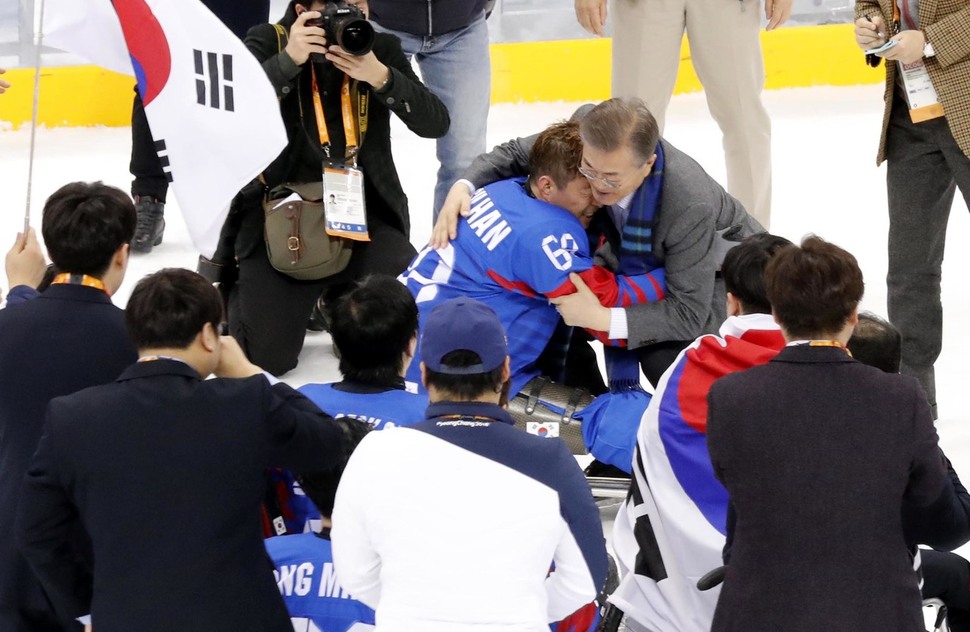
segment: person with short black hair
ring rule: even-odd
[[[798,246],[783,248],[770,259],[765,274],[767,296],[787,345],[768,363],[723,377],[713,384],[708,396],[707,444],[714,472],[730,496],[737,517],[726,526],[731,554],[711,630],[827,629],[919,630],[923,625],[920,596],[904,536],[903,507],[928,508],[951,492],[928,403],[915,379],[886,373],[852,359],[845,347],[855,325],[864,288],[862,273],[851,253],[811,235]],[[921,541],[950,549],[964,542],[970,534],[941,529]],[[798,608],[777,608],[778,603],[798,604]]]
[[[333,309],[330,331],[334,346],[339,356],[339,369],[343,379],[339,382],[327,384],[307,384],[298,389],[320,407],[337,416],[348,416],[368,422],[377,429],[411,424],[423,420],[428,398],[406,391],[404,377],[415,353],[418,331],[418,309],[406,287],[391,276],[375,275],[366,279],[341,299]]]
[[[126,272],[130,240],[135,228],[135,209],[125,192],[101,183],[74,182],[59,188],[44,204],[41,227],[49,255],[60,272],[42,293],[24,292],[23,301],[0,310],[0,437],[0,506],[9,509],[0,513],[0,628],[6,632],[34,632],[38,630],[74,630],[77,622],[59,617],[14,543],[14,509],[19,504],[21,483],[42,434],[45,408],[51,399],[114,380],[138,356],[126,332],[123,311],[112,304],[111,296],[121,285]],[[29,234],[25,246],[15,257],[20,261],[31,252],[35,261],[27,266],[36,270],[29,277],[36,280],[42,258],[35,238]],[[80,526],[74,533],[79,542],[87,537]]]
[[[107,283],[114,284],[114,292],[121,283],[118,273],[121,266],[114,263],[127,265],[128,244],[135,229],[135,220],[130,199],[122,190],[99,183],[76,182],[64,186],[50,197],[43,211],[42,232],[48,254],[58,269],[71,273],[101,278]]]
[[[223,305],[217,294],[202,291],[196,286],[199,276],[178,268],[168,268],[143,279],[136,287],[137,294],[133,293],[134,300],[130,299],[125,312],[126,327],[133,342],[138,349],[187,348],[206,325],[210,325],[217,334],[224,320]]]
[[[47,410],[45,432],[24,478],[15,537],[59,615],[66,619],[92,614],[94,628],[106,632],[134,630],[292,631],[290,620],[267,563],[260,524],[265,468],[271,465],[309,471],[329,469],[343,452],[347,440],[344,428],[298,393],[249,362],[234,339],[218,334],[223,320],[220,293],[201,276],[183,269],[165,269],[141,279],[129,298],[126,323],[141,356],[116,381],[52,400]],[[69,535],[73,526],[82,523],[88,527],[94,562],[92,570],[78,563]],[[204,379],[212,373],[224,379]]]
[[[345,379],[373,385],[398,383],[417,345],[418,311],[413,298],[404,286],[392,276],[376,275],[367,278],[339,302],[334,310],[330,332],[340,356],[339,368]]]
[[[350,631],[356,623],[374,625],[374,610],[355,600],[341,585],[334,571],[330,534],[332,525],[331,517],[338,484],[353,450],[372,428],[371,424],[348,417],[337,417],[337,423],[345,428],[348,439],[343,451],[335,460],[333,469],[325,472],[310,472],[297,476],[302,490],[320,512],[321,526],[314,532],[268,538],[265,542],[266,548],[275,565],[274,575],[295,627],[303,623],[316,625],[318,630],[340,632]]]
[[[440,304],[429,314],[421,340],[422,373],[429,395],[428,420],[412,426],[368,435],[352,456],[337,491],[332,532],[335,567],[345,588],[363,603],[375,608],[380,625],[390,629],[453,632],[465,630],[540,630],[592,601],[606,580],[607,561],[599,514],[581,470],[564,444],[514,430],[512,418],[500,405],[510,373],[506,333],[493,309],[473,299],[457,298]],[[448,498],[448,503],[426,503],[426,498]]]
[[[374,275],[366,279],[342,298],[332,310],[331,335],[335,349],[339,354],[339,369],[343,378],[340,382],[321,384],[312,382],[297,389],[321,408],[337,418],[349,417],[366,422],[376,429],[410,425],[424,420],[428,401],[426,396],[413,393],[405,389],[404,375],[414,355],[417,342],[418,311],[410,292],[392,276]],[[301,533],[308,529],[314,531],[321,516],[308,494],[304,495],[291,471],[273,471],[270,475],[282,491],[277,499],[283,523],[289,533]]]
[[[613,543],[621,573],[621,583],[608,599],[632,622],[651,630],[694,632],[709,631],[718,592],[699,592],[695,586],[696,579],[720,564],[728,505],[727,494],[712,472],[705,439],[707,396],[712,384],[721,377],[768,362],[784,345],[784,338],[773,319],[765,287],[765,269],[771,259],[792,242],[766,232],[750,236],[726,253],[721,270],[727,292],[726,309],[728,316],[717,335],[703,335],[684,350],[662,376],[647,409],[636,421],[634,458],[629,458],[633,492],[619,510],[613,526]],[[653,564],[641,565],[637,560],[654,560]]]
[[[862,312],[850,338],[846,345],[853,357],[863,363],[877,368],[887,373],[899,373],[901,361],[901,334],[891,323],[871,312]]]

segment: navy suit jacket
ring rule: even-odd
[[[115,383],[89,389],[50,402],[44,434],[25,479],[17,526],[20,545],[58,610],[66,616],[92,615],[92,624],[101,632],[204,630],[208,632],[247,630],[290,632],[292,628],[263,544],[260,509],[264,494],[264,469],[271,465],[303,471],[329,469],[344,442],[341,427],[306,398],[284,384],[270,385],[266,377],[202,380],[188,364],[164,359],[132,365]],[[90,533],[94,556],[93,584],[72,558],[65,539],[65,529],[79,518]]]
[[[926,398],[915,380],[861,364],[836,347],[787,346],[767,364],[726,376],[714,384],[709,393],[707,441],[715,473],[729,492],[737,517],[732,553],[713,621],[712,632],[785,629],[790,631],[845,630],[851,629],[910,632],[923,629],[921,599],[904,535],[902,508],[905,502],[912,508],[931,506],[949,483]]]
[[[57,284],[50,287],[37,298],[0,310],[0,509],[0,631],[15,632],[36,629],[36,621],[31,625],[23,618],[53,611],[23,558],[16,552],[13,530],[15,510],[18,504],[22,479],[42,433],[44,411],[52,398],[72,393],[87,387],[112,381],[138,356],[126,333],[123,311],[112,304],[110,298],[98,289],[76,285]]]

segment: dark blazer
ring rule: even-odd
[[[691,158],[666,141],[661,140],[666,163],[660,205],[656,215],[652,242],[653,254],[666,271],[667,294],[664,300],[627,307],[629,348],[634,348],[665,341],[689,341],[705,333],[715,333],[725,318],[725,294],[723,283],[716,283],[715,276],[728,246],[735,242],[724,242],[723,235],[729,230],[734,232],[733,239],[738,241],[751,234],[765,231],[758,222],[748,215],[740,203],[732,197]],[[463,175],[478,187],[502,179],[527,174],[529,153],[538,135],[514,139],[477,158]],[[616,271],[619,234],[614,232],[614,239],[607,239],[606,248],[596,250],[597,261]],[[587,110],[585,105],[572,118],[582,117]],[[593,220],[606,213],[602,208]]]
[[[939,498],[948,480],[926,398],[915,380],[861,364],[836,347],[786,347],[770,363],[719,379],[709,392],[707,440],[714,471],[729,492],[737,515],[732,554],[713,622],[712,632],[763,630],[811,631],[866,630],[913,632],[923,629],[920,595],[903,531],[901,505],[927,506]]]
[[[101,632],[160,631],[292,631],[291,626],[262,541],[260,508],[264,493],[264,468],[271,465],[303,471],[328,468],[343,443],[341,428],[304,397],[284,384],[271,385],[263,375],[239,380],[221,379],[203,380],[185,363],[165,359],[131,365],[115,383],[92,388],[50,402],[44,435],[25,478],[16,531],[22,550],[60,613],[73,617],[91,612],[93,625]],[[93,583],[73,560],[65,544],[65,529],[76,520],[82,521],[91,535],[94,557]]]
[[[90,287],[57,284],[50,287],[37,298],[0,310],[0,509],[0,630],[7,632],[36,629],[36,618],[53,613],[50,604],[14,543],[14,518],[24,474],[42,434],[44,411],[52,398],[70,394],[87,387],[112,381],[138,357],[126,333],[123,311],[115,306],[104,292]],[[24,617],[35,616],[32,624]]]
[[[450,122],[448,111],[440,99],[421,83],[403,52],[398,37],[378,33],[373,54],[390,69],[390,81],[379,92],[361,82],[359,90],[370,94],[367,132],[359,150],[358,162],[364,173],[365,195],[368,215],[376,214],[387,223],[408,236],[410,227],[408,205],[392,157],[390,131],[390,113],[394,113],[418,136],[432,138],[443,136],[448,130]],[[299,67],[279,47],[286,44],[285,38],[279,38],[273,24],[262,24],[251,29],[244,42],[261,63],[277,93],[289,143],[277,159],[265,171],[265,181],[270,188],[284,182],[314,182],[321,180],[321,166],[325,156],[320,147],[312,97],[311,61]],[[332,144],[332,157],[338,161],[344,158],[344,133],[340,115],[340,87],[343,74],[329,62],[316,65],[325,117]],[[243,258],[263,243],[262,208],[250,204],[239,212],[246,215],[236,243],[237,255]],[[292,1],[279,24],[288,31],[296,18]]]

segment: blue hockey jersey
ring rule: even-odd
[[[328,632],[361,632],[375,624],[375,614],[372,609],[357,601],[342,588],[334,571],[330,540],[312,533],[297,535],[268,538],[265,543],[268,552],[274,563],[274,575],[291,617],[294,630]]]
[[[571,272],[580,274],[606,307],[619,307],[662,299],[665,287],[663,269],[635,277],[616,277],[593,265],[588,238],[579,220],[567,211],[529,196],[522,178],[495,183],[478,190],[472,199],[470,215],[461,219],[456,239],[444,249],[423,248],[400,278],[415,298],[422,323],[435,305],[456,297],[467,296],[486,303],[496,311],[507,333],[511,360],[512,394],[517,393],[529,380],[538,375],[535,363],[551,336],[560,317],[547,298],[573,293],[576,287],[568,279]],[[406,379],[420,385],[419,357],[414,357]]]
[[[335,417],[349,417],[367,422],[378,430],[388,427],[410,425],[424,420],[428,401],[427,396],[392,388],[385,391],[372,393],[354,392],[335,389],[333,384],[308,384],[297,389],[324,411]]]
[[[333,383],[323,384],[307,384],[297,389],[320,408],[335,418],[348,417],[369,423],[377,430],[399,426],[411,425],[424,420],[428,402],[426,394],[415,394],[394,387],[378,392],[359,392],[335,389]],[[271,480],[279,487],[285,488],[285,492],[276,495],[286,497],[281,499],[282,517],[289,533],[302,533],[306,531],[315,531],[319,524],[320,513],[305,494],[291,472],[284,469],[275,469],[270,472]]]

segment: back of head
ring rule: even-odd
[[[334,461],[327,461],[325,470],[314,472],[304,472],[296,476],[303,490],[313,503],[323,517],[328,518],[332,515],[336,491],[341,477],[353,452],[365,436],[372,430],[372,426],[368,423],[347,417],[336,418],[336,422],[344,434],[343,448]]]
[[[530,181],[534,181],[542,176],[549,176],[558,188],[564,188],[567,184],[580,175],[578,169],[582,159],[582,140],[580,136],[578,121],[566,121],[553,124],[539,134],[530,152],[529,165]]]
[[[495,311],[479,301],[467,298],[455,298],[440,304],[431,311],[424,326],[420,343],[422,361],[425,367],[425,384],[435,401],[446,399],[457,401],[476,401],[484,397],[501,393],[503,386],[503,370],[508,353],[505,331]]]
[[[901,361],[901,334],[891,323],[870,312],[859,313],[859,320],[847,345],[854,358],[863,363],[881,370],[887,373],[899,373]]]
[[[811,234],[803,240],[801,245],[782,248],[769,261],[765,274],[767,296],[776,319],[789,337],[808,338],[838,333],[847,324],[863,295],[864,285],[862,273],[854,256],[846,251]]]
[[[655,152],[660,136],[659,128],[656,120],[642,100],[634,97],[618,97],[601,102],[590,110],[580,121],[580,131],[582,142],[602,151],[613,151],[624,146],[628,146],[641,163],[645,163]]]
[[[134,205],[128,195],[119,189],[97,182],[93,183],[75,182],[62,187],[48,198],[43,211],[42,232],[48,253],[53,263],[60,271],[101,277],[109,267],[112,257],[122,245],[129,243],[134,236],[136,221]]]
[[[744,314],[762,313],[766,314],[771,313],[771,306],[768,300],[765,288],[765,270],[769,260],[780,248],[793,245],[788,239],[766,233],[758,233],[745,238],[741,243],[729,250],[724,259],[721,270],[727,292],[731,293],[740,303]]]
[[[345,379],[370,384],[383,385],[395,382],[402,375],[404,356],[418,329],[418,309],[408,289],[394,277],[376,275],[367,278],[339,301],[331,315],[330,332],[334,343],[340,354],[339,370]]]
[[[186,349],[209,322],[218,333],[223,317],[222,300],[218,290],[199,274],[181,268],[166,268],[147,276],[138,282],[128,301],[125,312],[125,319],[129,336],[137,349]]]

